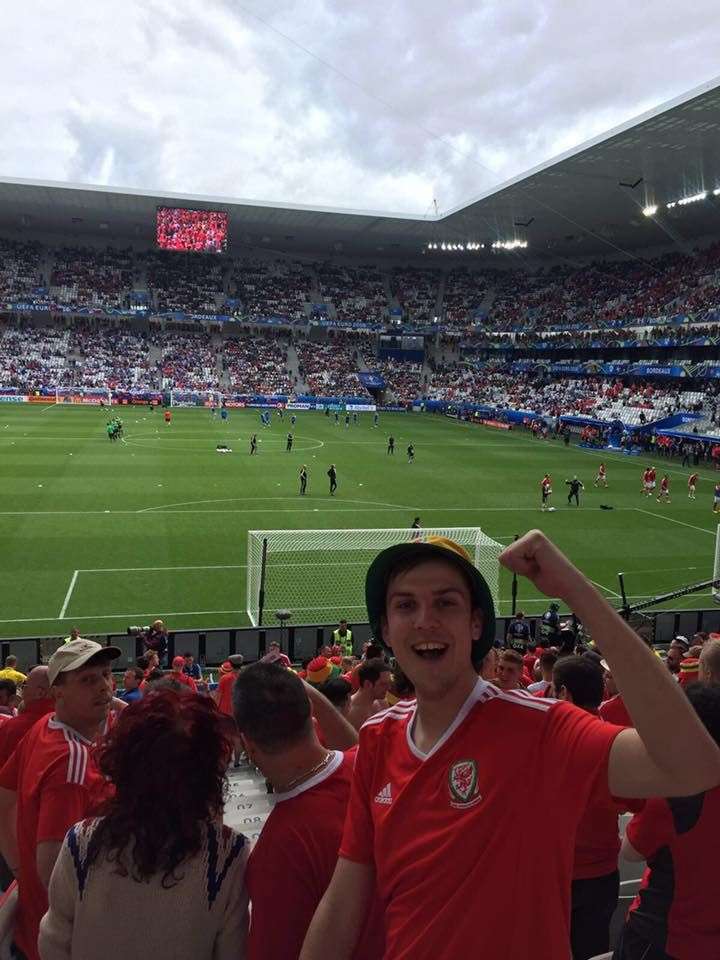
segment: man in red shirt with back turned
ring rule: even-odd
[[[571,943],[573,960],[587,960],[608,951],[610,944],[610,923],[618,901],[620,882],[618,864],[620,845],[618,816],[629,809],[636,811],[642,808],[642,801],[603,800],[589,804],[578,826],[575,842],[571,900]],[[559,659],[553,668],[553,689],[558,699],[569,702],[593,715],[597,715],[604,691],[603,670],[599,663],[586,656],[570,656]]]
[[[488,586],[462,547],[442,537],[408,542],[387,548],[371,564],[366,579],[366,601],[373,635],[391,648],[403,672],[415,686],[417,701],[397,704],[367,721],[362,729],[344,835],[335,873],[307,934],[300,960],[325,960],[330,942],[334,960],[351,959],[375,890],[385,908],[386,960],[430,960],[472,954],[480,960],[565,960],[570,953],[568,928],[575,832],[589,802],[625,796],[689,795],[720,785],[720,751],[665,668],[590,583],[540,531],[533,530],[507,548],[499,559],[512,572],[528,577],[542,594],[562,599],[594,636],[603,636],[603,650],[638,729],[622,729],[603,722],[570,704],[536,698],[521,691],[501,691],[476,672],[495,638],[494,604]],[[543,810],[543,830],[539,832],[529,810]]]
[[[718,862],[720,858],[720,786],[710,790],[683,797],[650,799],[628,824],[622,847],[622,856],[629,860],[647,860],[647,868],[638,894],[630,907],[621,939],[614,956],[618,960],[716,960],[720,955],[720,932],[718,898]],[[720,744],[720,687],[695,684],[687,688],[687,697],[716,743]]]
[[[175,656],[172,661],[171,671],[169,678],[179,683],[193,693],[197,693],[197,686],[195,680],[190,676],[184,672],[185,660],[183,656]]]
[[[238,679],[233,692],[236,722],[249,757],[274,787],[274,807],[251,854],[245,877],[252,905],[248,952],[248,960],[296,960],[313,914],[330,881],[337,861],[349,797],[358,733],[321,693],[302,681],[292,672],[273,664],[258,663],[244,670]],[[355,954],[358,960],[382,960],[383,942],[381,918],[374,913]],[[342,749],[327,749],[318,739],[310,708],[326,739]]]
[[[78,639],[61,646],[48,663],[48,685],[55,704],[54,712],[39,720],[26,735],[0,771],[0,851],[18,879],[18,910],[15,928],[15,944],[29,960],[39,960],[37,945],[39,922],[48,908],[47,889],[54,864],[68,828],[74,823],[91,814],[107,794],[108,785],[95,766],[94,749],[96,739],[106,726],[112,700],[111,661],[122,655],[120,649],[101,645],[86,639]]]
[[[23,709],[18,715],[0,726],[0,769],[25,735],[39,719],[53,711],[54,701],[50,696],[48,682],[48,667],[43,665],[32,668],[22,688],[22,699]]]
[[[215,692],[214,697],[220,712],[233,719],[233,689],[235,682],[240,674],[244,660],[242,654],[234,654],[221,664],[218,686]],[[234,768],[239,768],[242,752],[242,746],[239,737],[234,735]]]

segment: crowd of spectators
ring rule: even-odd
[[[76,323],[70,330],[68,345],[69,355],[66,379],[68,385],[83,387],[106,387],[113,390],[156,389],[160,387],[158,366],[152,358],[152,337],[144,332],[122,327],[110,326],[105,323],[82,324]]]
[[[474,271],[464,267],[439,268],[411,266],[385,268],[379,264],[353,265],[327,261],[303,263],[286,259],[234,258],[227,255],[204,256],[159,250],[145,252],[109,248],[45,247],[37,243],[4,239],[0,241],[0,296],[8,299],[33,300],[66,308],[127,310],[132,291],[146,292],[155,311],[216,314],[224,310],[254,320],[276,316],[293,323],[305,322],[314,312],[341,323],[383,321],[394,297],[407,323],[425,323],[440,317],[449,330],[474,332],[478,336],[494,333],[525,334],[533,344],[539,333],[602,330],[605,343],[613,342],[609,331],[625,328],[663,328],[662,338],[685,343],[689,334],[667,329],[667,322],[676,315],[716,324],[720,300],[720,243],[689,254],[672,253],[646,260],[621,260],[552,268]]]
[[[304,322],[307,318],[307,312],[312,286],[312,278],[302,263],[277,259],[273,262],[257,259],[247,259],[237,264],[230,285],[231,295],[241,302],[235,312],[251,321],[266,318],[280,318],[292,323]]]
[[[360,646],[343,620],[329,645],[296,666],[274,641],[255,664],[233,655],[220,665],[217,686],[189,653],[175,656],[165,671],[156,646],[114,677],[121,650],[82,638],[75,628],[46,662],[23,673],[11,654],[0,671],[0,891],[0,932],[21,960],[69,960],[74,957],[172,956],[179,960],[325,960],[330,942],[339,960],[410,956],[420,960],[455,955],[474,937],[478,913],[492,901],[495,920],[483,932],[483,950],[491,957],[596,959],[613,945],[615,960],[716,960],[720,953],[715,879],[720,848],[720,640],[716,634],[677,636],[665,647],[631,628],[545,535],[533,530],[504,551],[501,564],[574,612],[563,622],[553,599],[532,628],[519,610],[499,637],[491,595],[480,573],[458,544],[410,540],[382,551],[366,573],[366,598],[373,639]],[[256,843],[228,824],[228,788],[238,768],[273,795],[263,822]],[[620,912],[621,876],[647,862],[630,910]],[[542,830],[527,804],[542,811]],[[162,620],[151,629],[168,637]]]
[[[132,289],[134,262],[132,249],[118,250],[111,247],[100,250],[64,247],[55,252],[53,268],[50,279],[50,299],[60,305],[96,309],[122,309],[127,307],[127,292]]]
[[[355,267],[326,262],[315,265],[315,271],[322,300],[326,304],[331,304],[334,309],[334,320],[341,322],[375,322],[384,320],[387,312],[387,296],[384,277],[378,268],[372,265]]]
[[[224,340],[222,347],[222,363],[229,379],[229,390],[234,393],[263,394],[292,394],[295,390],[295,383],[288,367],[287,346],[286,342],[277,336],[265,337],[238,336]]]
[[[298,340],[295,345],[298,357],[299,371],[310,392],[317,395],[336,396],[364,396],[369,394],[358,378],[359,363],[359,355],[357,350],[341,339],[337,339],[332,344]]]
[[[0,324],[0,386],[24,389],[37,389],[43,386],[62,385],[68,382],[67,362],[69,335],[66,329],[55,326],[41,326]]]
[[[431,268],[397,267],[391,273],[391,288],[394,295],[403,311],[404,317],[408,322],[429,322],[438,315],[437,304],[441,275],[440,270]]]
[[[0,238],[0,300],[31,299],[34,292],[45,287],[45,283],[41,271],[42,248],[38,243],[12,241]]]
[[[214,315],[220,313],[225,297],[223,280],[224,260],[214,257],[199,257],[189,253],[152,251],[137,255],[138,266],[144,273],[147,287],[155,297],[155,308],[160,313],[179,311],[184,312]]]

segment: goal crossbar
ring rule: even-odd
[[[253,627],[272,621],[275,611],[282,608],[290,611],[292,623],[331,622],[342,618],[360,622],[366,619],[364,592],[365,572],[376,555],[384,549],[395,544],[437,536],[449,538],[463,546],[486,580],[496,605],[499,599],[499,573],[498,556],[504,547],[477,527],[428,527],[420,529],[398,528],[316,529],[300,530],[248,530],[247,583],[247,614]]]

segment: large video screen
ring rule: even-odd
[[[157,212],[156,237],[158,247],[165,250],[223,253],[227,248],[228,214],[224,212],[167,207],[158,207]]]

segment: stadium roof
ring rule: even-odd
[[[469,265],[510,260],[506,253],[493,256],[493,242],[527,241],[525,256],[582,257],[608,256],[676,243],[691,246],[694,239],[718,233],[720,214],[720,79],[715,79],[457,207],[434,217],[244,201],[107,187],[7,179],[0,181],[0,231],[55,235],[81,242],[92,237],[150,246],[154,241],[155,208],[161,204],[225,210],[230,214],[230,248],[233,253],[248,245],[295,254],[416,257],[431,243],[486,244],[479,251],[458,253],[457,259]],[[427,258],[440,264],[455,255],[430,250]],[[647,217],[642,209],[657,205],[657,212]]]

